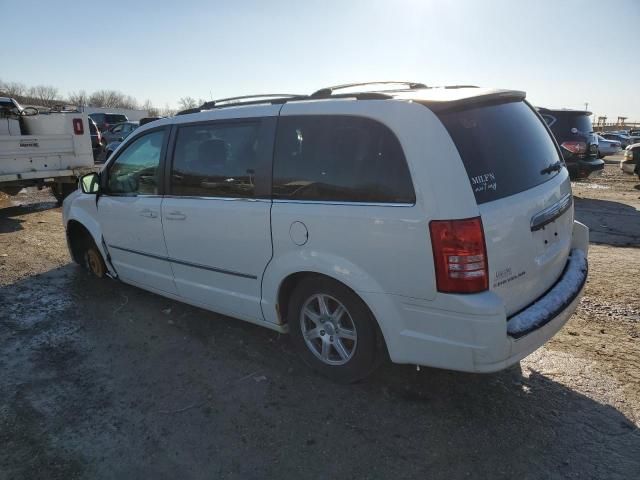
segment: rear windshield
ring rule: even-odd
[[[589,133],[593,131],[591,120],[589,116],[582,114],[560,113],[552,112],[545,115],[545,117],[551,117],[551,122],[547,121],[553,131],[561,135],[570,134],[572,128],[576,128],[580,133]]]
[[[128,120],[126,116],[121,114],[106,114],[105,117],[105,122],[109,124],[113,124],[125,122]]]
[[[543,169],[562,160],[548,131],[536,113],[524,101],[498,104],[486,105],[460,111],[443,112],[438,115],[456,145],[465,167],[478,205],[516,194],[541,184],[557,175],[557,172],[543,173]]]

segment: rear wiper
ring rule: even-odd
[[[561,161],[557,161],[556,163],[551,164],[547,167],[541,170],[539,174],[551,174],[549,173],[560,171],[562,168],[562,163]]]

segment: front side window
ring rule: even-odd
[[[115,160],[109,168],[108,185],[108,193],[115,194],[140,194],[153,195],[158,194],[159,176],[159,166],[165,132],[161,130],[145,134],[128,144]]]
[[[199,124],[180,127],[176,138],[171,177],[171,194],[183,196],[223,197],[238,198],[250,198],[255,196],[255,172],[257,160],[259,122],[227,124],[218,123],[206,124]]]
[[[384,125],[374,120],[360,117],[327,115],[323,116],[286,116],[279,119],[273,173],[273,196],[280,199],[326,201],[389,203],[415,203],[415,196],[404,153],[396,136]]]

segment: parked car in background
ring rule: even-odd
[[[633,129],[629,130],[629,135],[634,136],[640,136],[640,129]]]
[[[632,175],[637,173],[640,180],[640,172],[638,172],[638,166],[640,163],[640,143],[629,146],[624,150],[624,156],[620,163],[620,167],[623,172]]]
[[[640,135],[630,135],[630,145],[632,145],[640,143]]]
[[[142,126],[153,121],[159,120],[160,119],[164,117],[147,117],[140,119],[139,124],[141,126]]]
[[[576,308],[587,277],[588,228],[574,220],[571,184],[559,150],[543,120],[525,100],[524,92],[475,88],[429,88],[413,83],[399,89],[342,93],[344,86],[325,88],[309,96],[277,96],[212,102],[201,111],[167,118],[140,127],[116,150],[99,174],[82,177],[80,190],[64,203],[63,218],[72,258],[100,277],[107,275],[169,297],[289,334],[302,360],[321,373],[343,383],[367,377],[387,355],[394,362],[476,372],[498,371],[514,364],[549,340],[567,321]]]
[[[598,158],[598,141],[593,129],[590,117],[592,113],[588,111],[564,109],[555,110],[544,108],[537,109],[553,133],[561,148],[566,165],[572,179],[586,178],[595,172],[599,174],[604,168],[604,161]]]
[[[99,130],[103,133],[114,125],[129,121],[125,114],[107,113],[92,113],[88,116],[94,120]]]
[[[631,144],[631,138],[627,135],[620,133],[608,132],[604,132],[599,135],[608,140],[612,140],[620,142],[621,149],[624,149]]]
[[[123,140],[136,129],[140,126],[138,122],[131,122],[127,121],[116,125],[107,130],[102,133],[104,144],[107,145],[115,141],[121,141]]]
[[[598,158],[604,158],[605,156],[617,154],[621,149],[621,142],[614,140],[608,140],[604,138],[600,135],[597,135],[598,139]]]
[[[90,131],[92,147],[94,160],[96,160],[103,151],[103,143],[102,136],[97,126],[94,121],[90,118],[88,118],[89,130]]]

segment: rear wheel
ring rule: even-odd
[[[315,370],[335,381],[343,383],[355,382],[369,375],[378,365],[382,358],[381,337],[374,318],[366,305],[354,292],[339,283],[323,277],[309,277],[302,280],[291,296],[288,309],[288,321],[292,341],[302,360]]]

